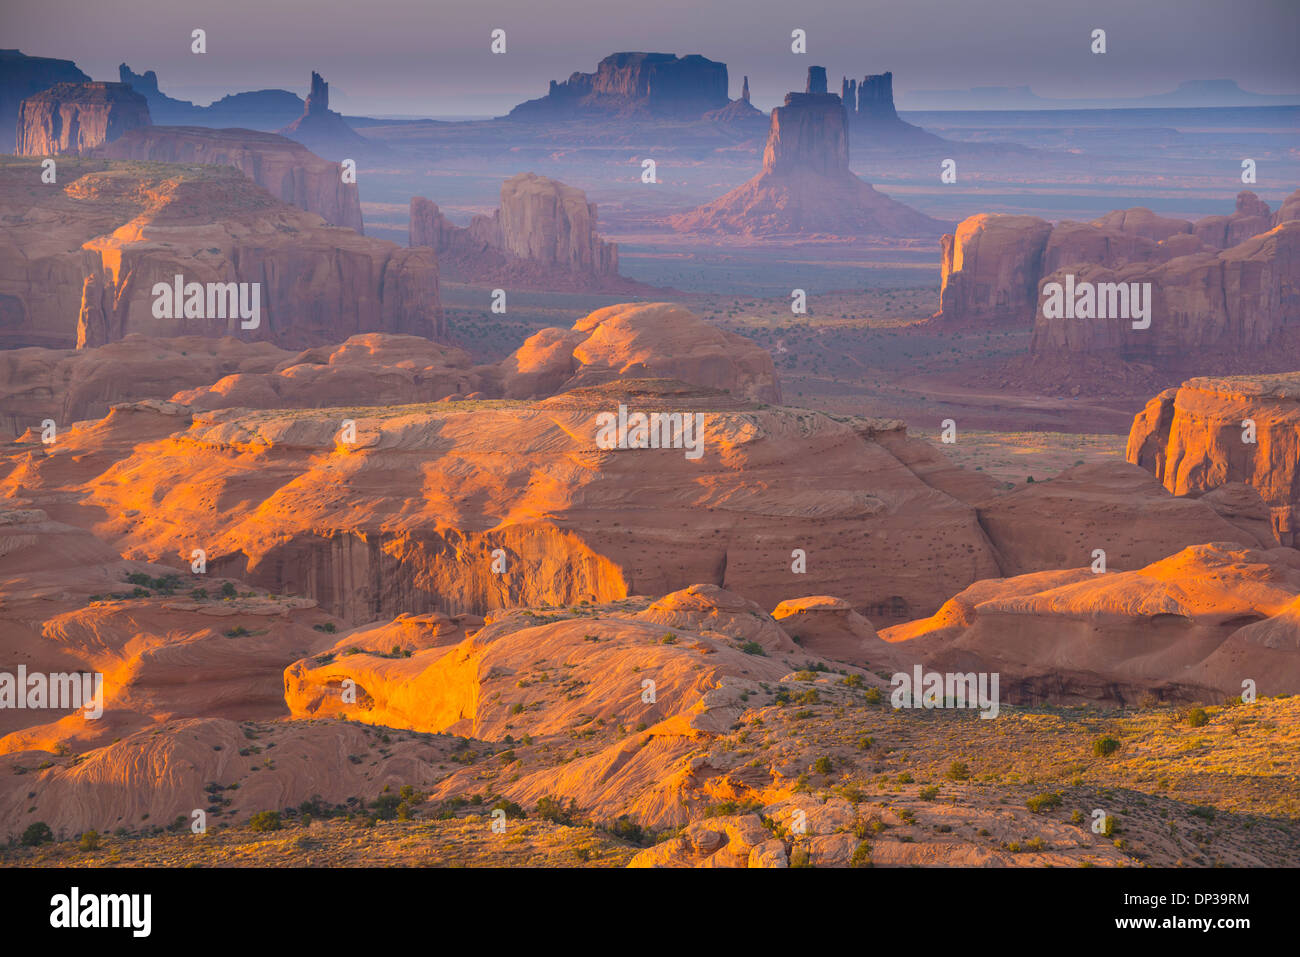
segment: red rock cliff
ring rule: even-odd
[[[84,152],[115,140],[129,130],[151,124],[146,100],[123,83],[87,83],[62,83],[25,99],[20,106],[16,135],[16,151],[18,155],[39,156]]]

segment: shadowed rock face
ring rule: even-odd
[[[10,153],[15,151],[15,132],[21,103],[25,99],[61,83],[80,84],[90,82],[92,78],[78,69],[73,61],[48,58],[27,56],[16,50],[0,50],[0,153]]]
[[[300,144],[279,135],[242,130],[220,130],[197,127],[151,126],[129,132],[96,154],[109,158],[188,164],[228,165],[238,168],[249,178],[278,198],[320,216],[328,223],[364,232],[357,185],[342,183],[341,165],[322,159]]]
[[[229,94],[205,107],[168,96],[160,91],[158,77],[153,69],[137,75],[126,63],[118,65],[120,81],[129,85],[147,99],[154,123],[162,125],[194,125],[212,128],[237,128],[267,131],[279,129],[302,114],[305,105],[302,98],[286,90],[263,90]]]
[[[369,151],[375,149],[375,144],[354,131],[339,113],[329,109],[328,85],[319,74],[313,71],[311,75],[311,85],[302,116],[277,132],[305,145],[314,152],[330,158],[354,157],[358,151]]]
[[[881,194],[850,172],[846,113],[839,96],[825,92],[787,93],[784,106],[773,109],[763,157],[763,169],[756,177],[713,202],[671,219],[674,228],[683,232],[729,233],[743,235],[790,235],[938,237],[944,225]],[[825,88],[825,79],[809,76],[808,89]]]
[[[1300,528],[1300,417],[1300,373],[1286,373],[1269,376],[1242,376],[1193,379],[1159,394],[1135,417],[1128,441],[1127,459],[1151,472],[1171,493],[1197,497],[1241,482],[1255,489],[1267,509],[1273,532],[1283,544],[1295,546]],[[1253,431],[1254,442],[1243,441]]]
[[[481,280],[509,275],[530,278],[534,284],[548,281],[591,286],[618,284],[618,246],[604,241],[597,235],[597,205],[587,202],[584,191],[533,173],[521,173],[505,181],[501,190],[501,206],[490,216],[476,215],[464,229],[450,223],[435,204],[422,196],[411,199],[409,241],[411,246],[429,246],[461,275]]]
[[[25,99],[20,106],[17,124],[16,153],[25,156],[47,156],[70,153],[83,153],[115,140],[129,130],[151,124],[146,100],[123,83],[62,83]]]
[[[552,81],[547,96],[515,106],[509,115],[515,119],[536,120],[616,113],[643,113],[656,116],[691,119],[726,106],[729,100],[726,65],[697,55],[679,57],[673,54],[629,52],[612,54],[601,61],[594,73],[575,72],[563,83]]]
[[[1034,326],[1034,356],[1049,359],[1085,354],[1114,357],[1174,370],[1192,360],[1238,356],[1283,363],[1286,345],[1300,341],[1300,227],[1294,217],[1300,207],[1290,198],[1276,216],[1252,193],[1242,192],[1233,214],[1192,222],[1161,217],[1143,208],[1116,211],[1090,223],[1061,222],[1054,226],[1036,217],[981,214],[967,219],[942,240],[943,258],[939,321],[1000,326]],[[1046,318],[1039,307],[1046,283],[1065,283],[1068,274],[1078,283],[1151,283],[1151,328],[1133,330],[1130,318]]]
[[[10,224],[0,237],[0,295],[10,318],[0,333],[0,345],[62,348],[104,344],[134,332],[163,338],[189,334],[265,340],[296,348],[338,341],[359,332],[382,331],[437,338],[444,331],[437,295],[437,264],[431,250],[407,249],[324,224],[320,217],[283,203],[233,169],[223,167],[141,166],[102,160],[61,162],[58,186],[40,185],[36,160],[28,168],[15,163],[0,174],[0,204]],[[245,329],[240,318],[218,313],[167,318],[155,311],[157,283],[173,283],[178,274],[188,283],[246,283],[251,302],[253,283],[259,284],[260,324]]]

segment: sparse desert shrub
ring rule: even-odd
[[[268,810],[254,813],[248,822],[251,830],[259,832],[269,832],[281,829],[281,816],[279,811]]]
[[[789,860],[789,868],[812,868],[811,858],[807,849],[801,847],[797,847],[792,850]]]
[[[947,772],[948,779],[955,781],[963,781],[970,779],[970,772],[968,766],[965,762],[957,761],[953,761]]]
[[[869,688],[864,694],[864,701],[868,704],[878,704],[883,699],[878,688]]]
[[[1093,744],[1093,754],[1099,757],[1107,757],[1119,750],[1121,745],[1120,741],[1116,738],[1110,735],[1105,735],[1095,740]]]
[[[1030,797],[1026,802],[1027,808],[1034,813],[1040,813],[1060,806],[1062,802],[1062,796],[1060,792],[1046,792]]]
[[[858,737],[856,744],[857,749],[861,751],[869,750],[874,744],[874,737],[866,735],[862,735]]]
[[[1209,720],[1208,715],[1204,709],[1200,707],[1192,707],[1186,714],[1186,720],[1189,726],[1194,727],[1201,727],[1207,724]]]
[[[332,622],[327,622],[319,624],[313,626],[313,629],[324,633],[335,633],[337,629],[335,624]]]
[[[577,813],[576,801],[571,798],[568,805],[564,805],[561,801],[547,795],[539,799],[534,812],[539,818],[553,823],[567,825],[572,824]]]
[[[37,821],[28,826],[24,831],[21,838],[22,846],[34,846],[53,841],[53,834],[50,828],[45,822]]]
[[[833,763],[830,757],[826,756],[821,756],[816,759],[812,767],[814,773],[825,775],[830,774],[833,770]]]
[[[851,868],[865,868],[871,866],[870,855],[871,851],[871,847],[867,841],[863,840],[855,850],[850,863]]]
[[[910,772],[902,772],[897,777],[897,782],[901,784],[909,784],[914,782],[914,779]]]
[[[98,850],[100,846],[100,834],[95,830],[91,829],[82,833],[79,842],[79,846],[82,851],[88,852]]]
[[[250,633],[244,626],[236,626],[224,632],[226,637],[239,637],[248,636]]]
[[[936,784],[931,786],[920,788],[919,797],[925,801],[932,801],[938,796],[940,789]]]
[[[740,650],[744,653],[757,656],[767,656],[761,644],[755,641],[747,641],[740,646]]]

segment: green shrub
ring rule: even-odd
[[[814,773],[825,775],[832,773],[833,769],[833,764],[831,759],[827,756],[822,756],[817,758],[812,767]]]
[[[98,850],[100,845],[100,834],[96,831],[92,829],[82,833],[80,837],[79,846],[81,850],[86,852]]]
[[[53,841],[53,834],[49,826],[44,822],[37,821],[31,824],[24,831],[21,838],[22,846],[34,846]]]
[[[1121,745],[1120,741],[1109,734],[1095,740],[1093,744],[1093,754],[1099,757],[1107,757],[1119,750]]]
[[[1186,717],[1187,723],[1192,727],[1202,727],[1208,723],[1209,718],[1205,710],[1200,707],[1193,707],[1187,712]]]
[[[279,811],[268,811],[255,812],[250,819],[249,826],[253,831],[264,832],[279,830],[281,826],[281,816]]]
[[[919,793],[919,797],[923,800],[928,801],[932,801],[938,796],[940,789],[938,785],[933,785],[922,788]]]
[[[1061,806],[1062,802],[1062,796],[1060,792],[1046,792],[1031,797],[1026,801],[1026,805],[1029,810],[1034,813],[1041,813],[1047,810]]]
[[[953,761],[947,772],[948,779],[955,781],[963,781],[970,779],[970,772],[968,766],[965,762]]]
[[[748,641],[740,646],[740,650],[744,653],[757,656],[767,656],[763,648],[758,642],[752,641]]]

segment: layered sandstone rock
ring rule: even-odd
[[[713,202],[672,218],[673,228],[683,232],[717,232],[762,236],[821,234],[825,235],[913,237],[940,235],[943,224],[880,194],[850,172],[846,113],[839,96],[823,92],[788,93],[784,106],[773,109],[761,173]],[[824,76],[816,82],[810,77],[809,89],[824,87]]]
[[[181,337],[174,339],[153,339],[131,333],[122,339],[91,350],[26,348],[0,351],[0,435],[17,436],[48,418],[61,427],[82,420],[106,416],[112,404],[145,399],[164,399],[197,383],[212,383],[237,373],[248,375],[270,372],[293,355],[266,342],[244,342],[233,338]]]
[[[231,168],[178,166],[139,167],[106,161],[62,162],[58,187],[39,184],[38,166],[12,166],[0,174],[0,202],[10,225],[0,240],[0,306],[6,314],[0,345],[62,348],[99,345],[135,332],[165,338],[188,334],[258,339],[298,348],[340,340],[357,333],[379,331],[438,338],[442,331],[436,262],[430,250],[402,248],[323,223],[320,217],[283,203]],[[251,310],[255,283],[260,311],[256,328],[226,308],[209,317],[206,296],[200,304],[202,314],[168,318],[158,308],[157,283],[174,283],[177,274],[187,283],[241,283]]]
[[[1300,556],[1291,548],[1255,550],[1223,542],[1190,547],[1138,569],[1094,574],[1089,568],[1037,573],[977,583],[951,599],[934,617],[883,630],[882,637],[904,649],[914,645],[923,650],[929,668],[942,672],[1000,672],[1003,701],[1079,700],[1133,702],[1149,691],[1178,701],[1240,695],[1245,679],[1256,681],[1260,695],[1288,692],[1300,681],[1300,645],[1294,619],[1295,598],[1300,592]]]
[[[1274,375],[1192,379],[1153,398],[1134,419],[1126,454],[1129,461],[1148,470],[1173,494],[1190,496],[1205,495],[1239,482],[1254,488],[1270,510],[1273,532],[1283,544],[1295,546],[1300,506],[1300,372]]]
[[[80,84],[90,82],[91,78],[76,67],[74,61],[24,55],[17,49],[0,49],[0,153],[11,153],[15,151],[15,131],[22,100],[62,83]]]
[[[147,102],[124,83],[85,83],[62,83],[24,99],[19,109],[15,153],[25,156],[50,156],[69,153],[83,153],[117,139],[129,130],[151,123]]]
[[[576,323],[571,330],[545,329],[531,337],[500,365],[500,393],[511,399],[539,398],[621,378],[670,378],[760,402],[780,403],[780,388],[771,355],[752,341],[708,323],[678,305],[667,303],[613,305],[593,312]]]
[[[945,482],[931,470],[921,478],[881,443],[867,421],[839,421],[804,411],[759,407],[724,393],[652,380],[623,380],[533,403],[441,404],[283,412],[230,409],[177,418],[144,410],[98,422],[93,429],[64,429],[50,454],[24,460],[2,488],[46,489],[70,468],[83,468],[84,504],[122,555],[176,558],[204,542],[211,573],[239,576],[274,594],[301,594],[355,622],[403,612],[479,613],[512,605],[622,598],[633,593],[661,594],[697,583],[712,583],[765,604],[812,593],[842,596],[869,618],[901,620],[927,609],[933,595],[956,592],[974,578],[998,575],[998,563],[971,506],[936,488]],[[694,459],[687,448],[597,448],[598,416],[622,404],[632,411],[703,415],[702,452]],[[175,438],[145,441],[152,415]],[[806,575],[791,572],[793,550],[806,550]],[[339,439],[345,418],[356,421],[356,443]],[[508,574],[494,573],[492,552],[506,552]],[[257,468],[235,467],[249,449],[257,449]],[[170,477],[180,469],[190,478],[179,494]],[[20,447],[42,449],[38,432]],[[212,503],[238,501],[242,507],[213,509]],[[924,445],[898,434],[897,444]]]
[[[235,167],[279,199],[321,216],[327,223],[364,232],[357,186],[342,182],[341,166],[318,157],[301,144],[276,134],[237,130],[220,130],[197,127],[152,126],[131,131],[96,153],[107,158],[170,163],[224,165]]]
[[[613,288],[627,283],[618,276],[618,247],[598,237],[596,204],[587,202],[584,191],[533,173],[521,173],[503,182],[500,207],[490,216],[477,215],[464,229],[451,224],[435,204],[423,197],[413,197],[410,207],[409,243],[413,247],[428,246],[434,249],[451,274],[476,281],[509,279],[513,284]]]
[[[1300,231],[1289,218],[1300,206],[1289,200],[1275,217],[1253,193],[1239,194],[1234,214],[1191,222],[1163,217],[1141,208],[1115,211],[1091,223],[1060,222],[1054,226],[1034,217],[993,215],[972,216],[943,238],[942,287],[938,322],[1034,327],[1033,352],[1036,360],[1057,362],[1068,376],[1070,357],[1110,357],[1163,369],[1212,362],[1223,367],[1239,359],[1276,366],[1290,345],[1300,340],[1300,285]],[[1098,318],[1046,317],[1039,307],[1044,287],[1051,282],[1072,289],[1087,284],[1150,284],[1150,327],[1133,328],[1140,316]]]
[[[578,117],[587,115],[634,114],[692,119],[725,106],[729,103],[727,66],[698,55],[679,56],[673,54],[628,52],[613,54],[601,60],[594,73],[575,72],[564,83],[551,82],[547,96],[517,105],[509,115],[515,119],[537,121]]]

